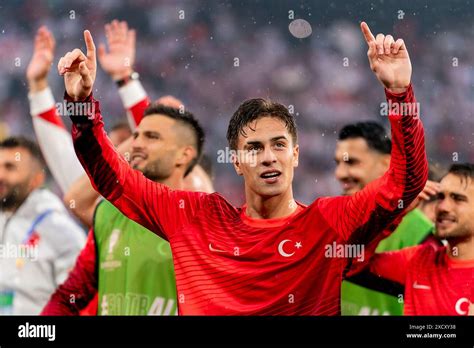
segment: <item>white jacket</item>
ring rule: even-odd
[[[37,189],[31,193],[25,201],[13,215],[9,216],[4,212],[0,212],[0,314],[34,315],[39,314],[53,292],[66,278],[69,272],[73,267],[77,256],[85,243],[85,232],[71,218],[59,198],[47,189]]]

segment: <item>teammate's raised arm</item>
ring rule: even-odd
[[[49,72],[54,59],[55,41],[54,37],[50,31],[44,26],[43,26],[38,29],[35,38],[33,55],[27,68],[26,75],[30,92],[39,92],[47,88],[48,88],[47,76]]]
[[[54,98],[47,79],[54,58],[55,42],[53,35],[44,25],[37,30],[35,38],[33,55],[27,68],[26,74],[29,90],[28,96],[31,115],[36,136],[44,157],[53,176],[59,185],[63,193],[67,192],[75,180],[80,176],[85,174],[75,154],[71,138],[69,133],[65,126],[62,118],[57,111]]]
[[[100,44],[98,48],[98,56],[99,62],[102,68],[112,79],[118,88],[119,95],[123,104],[127,111],[129,125],[133,130],[140,123],[145,109],[151,103],[145,91],[138,78],[138,74],[133,69],[135,61],[136,49],[136,31],[129,28],[126,21],[113,20],[113,21],[105,25],[105,30],[107,42],[108,50],[104,44]]]
[[[135,61],[136,47],[136,33],[134,29],[129,29],[127,22],[114,20],[112,22],[105,25],[105,29],[108,47],[108,52],[104,44],[100,44],[98,48],[98,56],[99,62],[103,70],[115,81],[123,79],[129,76],[133,73],[133,66]]]

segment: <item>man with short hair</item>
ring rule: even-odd
[[[385,130],[383,126],[376,122],[372,121],[364,121],[344,126],[340,131],[334,157],[336,163],[335,176],[342,186],[343,195],[351,195],[363,189],[367,184],[379,178],[388,170],[390,163],[390,156],[392,144],[389,135]]]
[[[72,117],[74,146],[78,157],[97,190],[127,216],[170,241],[175,266],[179,313],[186,315],[336,315],[340,313],[340,285],[349,256],[325,252],[328,246],[366,245],[404,212],[400,206],[407,207],[423,189],[427,176],[427,165],[422,124],[417,114],[403,115],[391,111],[389,117],[392,126],[393,142],[391,167],[384,176],[353,196],[319,198],[307,207],[294,201],[292,186],[294,168],[298,166],[299,154],[295,120],[284,105],[258,98],[247,100],[241,104],[230,120],[227,136],[231,149],[235,151],[234,166],[237,174],[244,177],[246,204],[239,208],[233,206],[220,195],[176,190],[148,180],[128,166],[127,162],[118,156],[104,131],[99,104],[91,95],[96,72],[95,46],[90,32],[86,30],[84,36],[87,48],[87,56],[76,48],[59,60],[58,71],[64,76],[67,102],[94,103],[95,113]],[[386,95],[391,104],[415,103],[411,81],[411,63],[403,40],[380,34],[373,36],[365,22],[360,26],[369,47],[368,56],[372,70],[386,89]]]
[[[0,143],[0,310],[0,314],[14,314],[29,315],[38,314],[56,287],[65,279],[85,241],[85,235],[81,228],[69,217],[61,201],[50,191],[41,187],[44,183],[45,177],[43,161],[38,146],[33,142],[23,137],[10,137]]]
[[[435,234],[438,239],[446,241],[446,246],[435,246],[431,244],[420,245],[403,249],[399,251],[386,252],[378,254],[370,261],[370,271],[379,276],[404,285],[404,315],[474,315],[474,163],[453,164],[447,174],[442,178],[436,204],[436,225]]]

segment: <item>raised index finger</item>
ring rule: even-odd
[[[368,44],[373,41],[375,41],[375,37],[374,36],[370,30],[366,22],[362,22],[361,25],[361,29],[365,39]]]
[[[85,30],[84,33],[84,37],[86,45],[87,51],[87,57],[95,60],[95,56],[96,48],[91,34],[89,30]]]

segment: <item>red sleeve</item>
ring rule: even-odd
[[[418,245],[406,248],[396,251],[386,252],[377,254],[370,260],[370,271],[375,274],[383,278],[403,284],[405,284],[405,281],[407,272],[408,264],[412,258],[423,245]]]
[[[168,240],[175,231],[187,223],[200,208],[207,194],[203,193],[172,190],[166,186],[149,180],[140,172],[132,169],[124,158],[119,155],[105,133],[99,103],[91,96],[85,101],[94,103],[94,114],[88,117],[80,116],[71,117],[73,122],[72,135],[77,156],[86,171],[96,191],[113,204],[126,216]],[[66,95],[69,102],[73,101]]]
[[[385,175],[369,184],[355,195],[320,199],[319,207],[328,224],[348,242],[354,244],[366,244],[376,239],[378,235],[397,219],[423,189],[428,177],[428,166],[426,157],[423,126],[418,116],[417,107],[413,107],[411,115],[402,115],[392,111],[403,110],[399,106],[416,106],[416,101],[411,84],[405,93],[399,94],[393,94],[386,90],[388,105],[392,105],[389,118],[391,124],[392,146],[390,167]]]
[[[63,284],[58,287],[41,313],[41,315],[51,316],[56,315],[79,315],[82,309],[86,308],[97,292],[97,282],[96,253],[95,240],[92,228],[89,232],[86,244],[77,259],[74,267]]]

